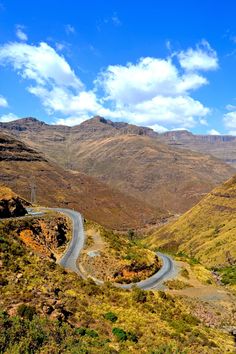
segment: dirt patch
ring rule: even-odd
[[[180,273],[177,279],[188,283],[190,286],[183,289],[179,289],[167,290],[170,294],[184,298],[186,303],[190,305],[192,313],[196,315],[202,322],[211,327],[227,328],[227,326],[233,326],[236,322],[236,313],[235,309],[236,297],[229,291],[225,287],[217,285],[214,281],[214,278],[210,279],[210,272],[199,265],[195,265],[196,269],[185,262],[177,262],[181,268],[185,270]],[[212,281],[212,284],[207,284],[208,281]]]

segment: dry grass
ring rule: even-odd
[[[149,245],[153,247],[159,247],[177,252],[184,252],[190,256],[197,258],[205,265],[210,267],[215,266],[224,266],[236,261],[236,240],[235,236],[236,232],[236,177],[234,177],[222,185],[215,189],[209,194],[198,204],[182,216],[176,221],[157,230],[148,240]]]

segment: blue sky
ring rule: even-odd
[[[0,0],[0,121],[7,121],[27,116],[32,116],[49,123],[74,125],[97,114],[114,120],[149,126],[158,131],[185,128],[195,133],[236,134],[236,1],[169,1],[150,0],[68,1],[26,1]]]

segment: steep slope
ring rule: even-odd
[[[115,187],[156,207],[160,207],[177,213],[185,211],[199,201],[201,197],[217,184],[222,182],[222,177],[226,179],[232,175],[234,170],[220,161],[206,155],[202,155],[189,151],[174,151],[158,141],[147,136],[127,135],[118,135],[120,136],[111,137],[94,141],[81,141],[79,150],[74,152],[74,158],[78,168],[88,174],[99,178],[110,185]]]
[[[213,156],[220,159],[236,168],[236,137],[228,135],[195,135],[187,131],[183,130],[184,131],[171,131],[160,135],[160,139],[165,143],[166,143],[173,148],[184,148],[203,153],[211,154]]]
[[[177,252],[184,252],[199,259],[205,264],[209,266],[225,266],[234,264],[236,261],[236,182],[236,175],[223,185],[215,189],[204,198],[195,206],[176,221],[161,228],[151,236],[148,242],[152,247],[159,247]]]
[[[170,212],[181,213],[193,206],[203,195],[235,173],[233,168],[218,160],[208,155],[204,155],[191,151],[172,148],[161,142],[159,135],[149,128],[138,127],[124,123],[114,123],[101,117],[96,117],[74,127],[51,126],[31,118],[24,119],[13,122],[0,124],[0,129],[9,130],[35,148],[39,149],[52,159],[61,165],[74,170],[78,170],[97,178],[113,187],[117,188],[122,192],[146,202],[151,206],[169,210]]]
[[[128,291],[113,287],[108,283],[103,286],[97,286],[91,281],[82,280],[75,274],[66,271],[47,258],[41,258],[30,249],[25,246],[18,236],[12,220],[11,225],[5,221],[0,223],[0,239],[1,243],[0,254],[1,263],[0,284],[1,288],[0,307],[0,353],[102,353],[138,353],[142,354],[151,353],[215,353],[220,354],[224,352],[233,353],[235,348],[232,336],[224,332],[218,327],[210,328],[191,313],[192,309],[183,299],[177,298],[163,292],[145,292],[139,289]]]
[[[66,171],[49,161],[43,156],[30,148],[23,143],[8,135],[0,133],[0,182],[9,186],[23,197],[29,200],[36,195],[36,202],[44,206],[60,206],[74,208],[78,210],[86,217],[108,227],[120,229],[135,228],[143,227],[148,224],[160,221],[167,213],[149,207],[133,198],[124,195],[108,187],[95,179],[78,172],[74,172]]]

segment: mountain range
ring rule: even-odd
[[[25,118],[12,122],[0,124],[0,130],[24,142],[29,147],[40,152],[42,157],[60,166],[64,170],[72,170],[93,177],[128,196],[144,202],[151,208],[164,210],[166,214],[171,213],[181,213],[187,210],[200,200],[204,195],[217,185],[232,176],[236,172],[233,167],[223,161],[208,154],[196,152],[170,145],[169,141],[163,135],[159,135],[149,128],[139,127],[125,123],[116,123],[97,116],[74,127],[50,125],[33,118]]]

